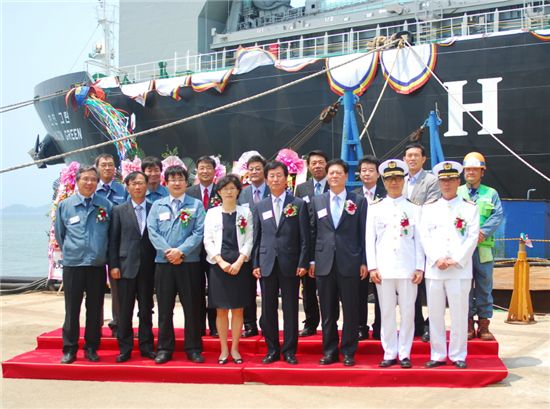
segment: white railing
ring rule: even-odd
[[[485,34],[520,29],[541,29],[550,27],[550,2],[545,1],[536,7],[526,7],[452,17],[427,21],[407,21],[397,25],[376,27],[358,31],[352,30],[342,33],[309,38],[304,36],[294,40],[257,45],[263,49],[278,53],[279,59],[291,59],[308,57],[321,58],[368,50],[367,43],[377,36],[390,36],[401,31],[408,31],[412,33],[416,44],[438,42],[452,37]],[[216,52],[192,55],[188,53],[182,56],[175,53],[173,59],[151,62],[130,66],[120,67],[117,71],[122,82],[139,82],[154,79],[179,76],[201,72],[228,69],[234,66],[237,49],[224,50]]]

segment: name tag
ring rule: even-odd
[[[307,203],[310,203],[310,199],[308,195],[305,196],[301,198]]]
[[[248,208],[250,207],[250,204],[248,203],[243,203],[241,204],[240,205],[240,206]]]
[[[122,196],[113,196],[113,200],[116,201],[123,201],[124,199],[124,197]]]
[[[274,217],[273,213],[270,209],[269,211],[266,211],[262,213],[263,220],[267,220],[273,217]]]
[[[170,220],[170,212],[159,213],[159,221],[165,221]]]
[[[320,210],[317,213],[319,219],[320,219],[327,216],[328,215],[327,210],[328,209],[324,208]]]
[[[74,216],[69,219],[69,223],[70,225],[78,223],[80,221],[80,217],[77,215],[75,216]]]

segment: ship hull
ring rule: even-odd
[[[466,81],[462,87],[463,104],[480,104],[484,97],[481,79],[498,82],[497,112],[498,138],[528,162],[546,175],[550,175],[550,107],[550,80],[547,73],[550,65],[550,43],[541,41],[528,33],[456,41],[451,47],[438,47],[436,74],[444,83]],[[267,157],[272,157],[317,116],[323,108],[335,102],[339,97],[330,90],[325,74],[294,86],[236,107],[170,128],[140,137],[137,142],[146,155],[158,155],[177,146],[180,157],[196,158],[206,154],[222,155],[222,161],[231,162],[247,150],[257,150]],[[382,157],[424,122],[429,112],[437,106],[443,122],[440,129],[443,151],[447,159],[460,160],[467,153],[474,150],[484,154],[488,164],[485,181],[496,188],[504,198],[525,198],[528,190],[532,188],[531,198],[550,198],[550,184],[517,159],[490,136],[481,134],[479,126],[464,112],[462,130],[465,135],[449,136],[449,96],[433,76],[424,86],[410,95],[401,95],[387,88],[368,131],[377,156]],[[305,76],[323,68],[325,61],[319,61],[296,73],[289,73],[270,66],[259,67],[248,73],[232,77],[222,94],[212,89],[199,94],[189,87],[179,89],[180,101],[149,92],[144,106],[121,93],[120,88],[107,89],[107,101],[114,107],[136,115],[136,133],[245,98]],[[66,152],[105,141],[105,137],[84,114],[84,110],[67,108],[64,98],[59,97],[36,103],[36,109],[60,152]],[[342,110],[331,123],[325,125],[297,150],[301,155],[312,149],[322,149],[334,158],[340,155],[343,115]],[[360,99],[366,117],[370,114],[384,85],[385,80],[380,69],[372,84]],[[44,95],[62,86],[66,89],[78,79],[86,82],[85,73],[77,73],[47,81],[37,86],[36,95]],[[90,163],[99,152],[115,152],[112,147],[66,156],[66,163],[73,160]],[[363,138],[364,153],[372,153],[368,140]],[[479,111],[473,114],[482,122],[486,113]],[[427,135],[423,142],[429,146]],[[401,151],[393,156],[402,156]]]

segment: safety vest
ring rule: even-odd
[[[482,227],[487,219],[491,216],[495,207],[492,201],[492,199],[496,193],[496,190],[481,183],[477,191],[478,197],[475,202],[478,208],[480,216],[480,227]],[[458,195],[464,199],[472,201],[467,185],[461,185],[458,189]],[[486,238],[483,242],[479,243],[477,247],[495,247],[495,242],[494,237],[491,236]]]

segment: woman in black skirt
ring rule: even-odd
[[[222,200],[222,205],[209,209],[206,215],[204,227],[204,244],[207,254],[207,260],[210,264],[209,289],[209,305],[217,309],[216,324],[221,346],[221,351],[218,362],[222,364],[228,363],[229,353],[235,363],[242,364],[242,358],[239,352],[239,341],[243,324],[243,308],[247,306],[247,296],[250,287],[253,283],[249,260],[253,245],[253,221],[251,212],[248,207],[237,206],[237,199],[242,188],[239,178],[234,175],[230,174],[223,177],[217,184],[216,189]],[[229,311],[231,311],[231,320],[232,340],[230,353],[227,342],[229,323]]]

